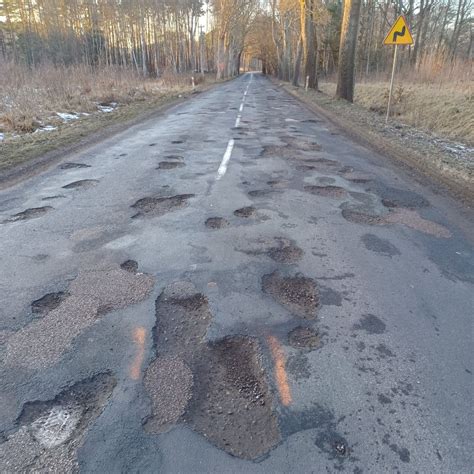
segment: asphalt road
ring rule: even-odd
[[[472,213],[390,161],[357,144],[259,74],[248,74],[199,95],[157,117],[69,157],[49,170],[0,193],[0,336],[1,340],[0,471],[97,472],[354,472],[470,472],[472,468],[472,359],[474,291]]]

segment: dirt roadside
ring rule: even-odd
[[[420,179],[427,176],[432,181],[446,189],[448,193],[472,208],[474,202],[474,162],[473,149],[433,136],[392,120],[386,125],[383,118],[359,106],[335,99],[323,93],[314,91],[306,91],[302,88],[298,88],[271,77],[272,82],[276,85],[283,88],[310,110],[324,117],[336,127],[343,130],[345,134],[360,144],[369,148],[402,164],[413,174]]]
[[[143,121],[163,115],[171,108],[193,97],[197,94],[203,93],[222,83],[222,81],[198,85],[195,89],[169,95],[164,95],[147,102],[143,101],[117,108],[113,113],[95,115],[65,126],[56,131],[39,136],[30,134],[8,142],[0,143],[0,190],[10,187],[23,180],[31,177],[58,163],[66,155],[77,152],[94,145]]]

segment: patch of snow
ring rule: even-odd
[[[72,120],[75,120],[79,118],[79,115],[74,113],[73,114],[69,113],[61,113],[59,112],[55,114],[60,117],[64,122],[68,122]]]
[[[51,125],[47,125],[45,126],[37,129],[32,133],[50,132],[58,129],[57,128]]]
[[[102,112],[107,113],[113,112],[115,108],[111,107],[98,105],[98,109]]]
[[[0,142],[4,140],[5,136],[3,133],[0,133]]]

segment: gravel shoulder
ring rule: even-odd
[[[445,139],[398,122],[393,119],[386,125],[384,118],[360,106],[335,99],[323,93],[314,91],[307,91],[273,79],[274,82],[301,101],[309,108],[317,113],[322,115],[337,127],[343,129],[346,134],[356,141],[407,166],[412,170],[420,172],[432,180],[448,189],[450,194],[470,205],[474,202],[474,150],[466,145]]]

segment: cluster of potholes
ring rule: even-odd
[[[131,208],[136,208],[140,211],[132,217],[134,218],[144,216],[160,216],[166,213],[185,206],[184,201],[195,195],[177,195],[179,196],[161,197],[149,197],[139,200]],[[53,210],[53,206],[42,206],[40,207],[30,208],[15,214],[0,222],[4,224],[38,218]],[[185,167],[184,157],[180,155],[166,155],[163,161],[158,163],[157,170],[165,171]],[[94,179],[82,179],[67,184],[61,187],[66,190],[84,190],[92,188],[98,184],[100,180]],[[91,168],[91,165],[83,163],[67,162],[60,165],[58,169],[65,170],[82,169]],[[46,201],[64,198],[64,195],[56,195],[43,198],[43,201]],[[181,144],[185,141],[179,140],[174,140],[171,144]],[[150,146],[157,145],[152,143]]]
[[[166,432],[177,424],[186,424],[217,447],[234,456],[249,460],[258,460],[279,444],[289,433],[281,423],[282,415],[275,396],[276,390],[266,376],[265,354],[269,352],[263,335],[234,335],[215,340],[207,340],[207,332],[213,318],[207,298],[190,282],[178,281],[166,287],[156,301],[156,323],[153,330],[154,358],[146,370],[143,384],[150,399],[151,413],[143,422],[145,432],[156,434]],[[319,302],[319,293],[314,280],[300,276],[284,276],[278,272],[262,276],[262,288],[265,293],[289,311],[297,320],[287,337],[287,344],[299,351],[311,351],[320,347],[320,336],[308,321],[315,320]],[[336,437],[331,450],[341,439]],[[307,320],[308,324],[301,325],[301,320]]]
[[[308,156],[308,152],[319,152],[323,149],[310,139],[289,137],[280,138],[286,144],[279,146],[272,145],[264,146],[259,157],[280,157],[291,163],[294,163],[297,170],[307,172],[316,171],[324,173],[336,174],[349,183],[366,185],[364,193],[354,192],[341,186],[335,185],[336,180],[328,176],[319,178],[320,183],[313,185],[304,185],[304,191],[313,195],[340,200],[350,197],[354,201],[344,201],[340,206],[342,218],[353,223],[367,225],[382,225],[399,224],[439,238],[450,238],[451,234],[449,230],[440,224],[424,218],[419,214],[419,210],[430,207],[430,203],[422,196],[413,191],[393,188],[374,181],[371,177],[357,171],[352,166],[342,166],[339,161],[319,156]],[[248,195],[254,198],[263,197],[271,193],[278,192],[278,186],[269,181],[270,188],[249,191]],[[380,202],[381,206],[377,205],[377,197]]]

